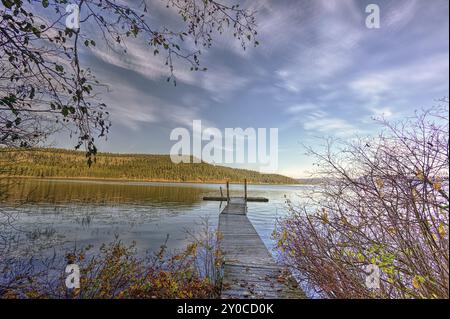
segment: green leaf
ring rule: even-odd
[[[41,31],[37,28],[35,27],[32,27],[32,30],[33,34],[37,36],[38,37],[42,36],[41,35]]]
[[[10,0],[2,0],[3,5],[7,8],[10,9],[11,9],[13,4],[14,4],[14,2]]]
[[[49,6],[49,1],[47,0],[42,0],[42,5],[45,9],[46,8]]]
[[[30,96],[29,94],[30,99],[33,99],[35,96],[35,89],[33,86],[30,91]]]
[[[65,118],[69,113],[69,108],[66,106],[64,106],[61,111],[62,114]]]
[[[133,27],[131,29],[132,34],[133,34],[136,38],[139,32],[139,30],[137,26],[135,25],[133,25]]]
[[[64,70],[64,67],[60,65],[55,65],[55,67],[56,71],[61,72],[65,71]]]

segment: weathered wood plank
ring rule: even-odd
[[[230,200],[229,204],[225,207],[219,217],[219,230],[223,236],[221,247],[224,252],[224,274],[221,298],[305,298],[304,294],[298,287],[296,282],[277,264],[264,244],[246,215],[247,209],[246,203],[238,200]]]
[[[205,196],[204,195],[203,200],[208,201],[222,201],[226,202],[227,201],[227,197],[221,196]],[[247,202],[266,202],[270,201],[266,198],[262,197],[247,197]],[[232,198],[229,199],[232,200]]]

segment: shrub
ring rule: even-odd
[[[303,282],[323,297],[334,298],[449,298],[449,186],[448,181],[449,159],[448,101],[443,105],[417,112],[415,117],[393,124],[383,119],[377,120],[385,128],[378,137],[347,142],[328,139],[324,152],[308,149],[317,160],[317,172],[323,183],[307,195],[305,202],[300,204],[288,203],[291,214],[282,221],[276,235],[284,262],[298,272]],[[380,283],[379,290],[365,284],[370,272],[367,265],[376,265],[380,271]]]
[[[192,241],[183,251],[168,255],[164,244],[157,253],[139,258],[134,245],[125,245],[117,239],[110,244],[101,246],[98,253],[93,252],[90,246],[67,254],[65,264],[57,263],[54,256],[50,261],[41,260],[38,267],[30,262],[20,262],[12,260],[3,266],[2,275],[8,274],[0,282],[0,298],[62,298],[95,299],[125,298],[129,299],[162,298],[216,298],[220,295],[222,256],[219,245],[220,236],[210,228],[208,224],[204,224],[203,232]],[[71,264],[76,263],[80,268],[80,289],[68,290],[65,285],[66,274],[64,272],[66,264]]]

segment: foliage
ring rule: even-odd
[[[311,152],[318,160],[318,175],[328,177],[300,206],[288,201],[291,214],[282,221],[276,236],[284,261],[299,272],[301,278],[322,296],[332,298],[449,298],[449,186],[448,182],[449,158],[448,101],[446,104],[418,112],[415,118],[392,124],[380,118],[385,131],[376,138],[337,143],[329,140],[325,152]],[[372,289],[365,284],[369,274],[368,265],[377,265],[381,272],[379,289]]]
[[[203,233],[189,244],[183,251],[170,255],[166,254],[166,247],[162,246],[159,252],[142,258],[138,257],[134,245],[127,246],[118,240],[106,245],[101,246],[98,253],[94,253],[91,246],[66,254],[67,264],[77,264],[80,268],[80,288],[71,290],[66,288],[65,283],[66,276],[64,272],[65,266],[55,262],[55,256],[50,261],[42,261],[39,268],[29,262],[21,262],[14,260],[2,265],[3,278],[0,277],[0,298],[63,298],[86,299],[120,299],[175,298],[215,298],[219,296],[221,287],[221,278],[222,254],[220,250],[220,235],[204,223]],[[205,272],[205,267],[210,270]]]
[[[261,174],[255,171],[236,169],[203,163],[186,163],[174,164],[168,155],[149,155],[98,153],[95,161],[90,168],[85,165],[85,156],[81,152],[58,149],[36,149],[28,150],[0,149],[0,163],[3,168],[3,175],[16,176],[45,177],[103,178],[118,179],[164,181],[192,181],[196,182],[207,181],[218,181],[222,182],[227,179],[236,182],[243,182],[245,178],[251,183],[296,183],[293,179],[284,176],[273,174]]]

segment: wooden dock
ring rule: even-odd
[[[224,252],[224,272],[221,298],[270,298],[272,299],[305,298],[305,296],[290,275],[277,264],[259,236],[247,216],[247,198],[233,198],[228,196],[227,205],[219,215],[219,231],[223,236],[221,247]]]
[[[217,196],[207,196],[203,197],[203,200],[208,201],[218,201],[225,202],[229,200],[225,197]],[[268,199],[263,197],[248,197],[247,200],[247,202],[268,202]]]

